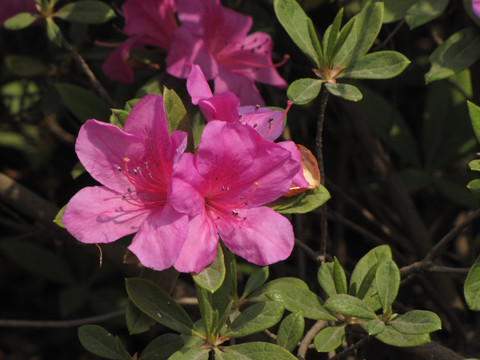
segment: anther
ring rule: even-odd
[[[121,172],[122,170],[123,169],[119,166],[118,165],[117,170]]]
[[[239,212],[238,214],[238,211],[232,210],[232,215],[237,216],[238,216]]]
[[[131,195],[132,190],[129,186],[127,189],[128,193],[130,193]]]
[[[229,191],[230,190],[229,187],[226,187],[226,190]]]
[[[224,191],[225,189],[224,185],[223,187],[222,185],[221,190]]]

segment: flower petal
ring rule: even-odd
[[[145,266],[158,271],[168,268],[174,264],[186,239],[188,230],[188,216],[180,214],[167,204],[163,209],[152,211],[142,224],[128,249],[135,254],[141,263]]]
[[[186,240],[174,265],[177,270],[181,272],[191,272],[198,273],[204,268],[212,263],[216,255],[218,240],[218,235],[216,229],[211,220],[202,213],[190,219],[188,227],[188,235]]]
[[[140,225],[149,214],[149,210],[142,206],[130,203],[122,198],[121,194],[101,186],[88,187],[81,190],[70,200],[65,209],[62,221],[69,232],[78,240],[85,243],[109,243],[137,231]]]
[[[286,259],[290,254],[294,245],[294,235],[292,225],[286,218],[267,207],[258,207],[247,209],[241,209],[237,217],[238,221],[234,221],[218,220],[217,227],[220,237],[228,248],[234,253],[240,256],[248,261],[261,266],[265,266]]]
[[[222,66],[219,66],[218,76],[214,77],[214,90],[215,94],[222,93],[228,91],[232,92],[238,96],[242,105],[257,105],[264,106],[264,101],[255,85],[254,80],[249,75],[232,71]]]
[[[263,137],[268,140],[273,141],[280,137],[283,131],[284,124],[283,117],[283,112],[279,110],[272,110],[268,108],[264,108],[250,105],[240,107],[239,111],[242,115],[240,120],[243,124],[247,124],[251,126]]]
[[[134,70],[127,64],[130,57],[130,50],[144,47],[145,45],[138,37],[133,37],[128,39],[118,46],[115,49],[105,61],[102,65],[103,72],[111,79],[118,82],[127,84],[134,82]]]

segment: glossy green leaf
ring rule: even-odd
[[[195,274],[192,276],[197,285],[213,293],[218,290],[224,281],[226,272],[224,260],[224,256],[220,243],[217,248],[217,253],[215,258],[212,264],[202,270],[199,274]]]
[[[407,13],[405,18],[407,23],[411,29],[422,25],[436,18],[442,14],[445,10],[448,5],[449,0],[419,0],[408,9]]]
[[[469,27],[459,31],[452,35],[444,42],[436,48],[434,52],[430,56],[430,61],[432,65],[430,71],[424,76],[427,83],[450,77],[470,67],[474,62],[480,58],[480,34],[477,29]]]
[[[52,15],[54,16],[73,23],[92,24],[100,24],[113,19],[116,15],[112,8],[102,1],[93,1],[86,0],[82,1],[79,1],[65,5]]]
[[[377,268],[375,280],[380,301],[383,309],[385,310],[389,308],[393,303],[398,293],[401,278],[400,273],[398,267],[393,260],[389,259],[381,263]]]
[[[137,278],[126,279],[126,289],[129,297],[137,307],[153,319],[158,322],[167,327],[184,334],[191,334],[194,325],[191,319],[182,307],[162,289],[148,280]]]
[[[265,283],[269,276],[269,268],[270,267],[266,266],[257,269],[250,275],[245,285],[245,287],[242,295],[240,299],[240,301],[248,297],[248,295],[257,289]]]
[[[478,257],[474,264],[471,268],[467,277],[465,281],[464,288],[464,293],[467,305],[471,310],[480,311],[480,257]]]
[[[80,122],[84,122],[89,119],[105,120],[109,118],[109,106],[92,91],[67,83],[56,83],[55,87],[61,99],[64,104]]]
[[[317,279],[320,285],[326,294],[330,296],[337,294],[337,290],[335,284],[333,273],[333,269],[334,265],[333,263],[323,263],[318,270],[317,275]]]
[[[370,48],[377,37],[382,25],[383,13],[383,3],[375,3],[365,7],[348,22],[354,22],[348,35],[340,48],[337,52],[334,59],[334,67],[341,66],[349,66],[351,63],[367,53]]]
[[[320,331],[314,338],[314,346],[318,352],[329,352],[338,348],[341,344],[345,335],[345,328],[342,324],[342,326],[328,326]]]
[[[325,85],[328,90],[332,95],[336,96],[352,101],[358,101],[362,99],[362,94],[358,88],[352,85],[343,83],[334,83],[336,84],[329,83],[325,83]]]
[[[205,329],[205,333],[208,337],[213,334],[213,329],[216,327],[219,314],[218,310],[213,310],[213,301],[211,292],[201,287],[196,284],[196,288],[198,303],[200,311],[201,317]]]
[[[206,348],[201,348],[200,346],[198,347],[186,348],[178,351],[176,352],[167,359],[169,360],[207,360],[209,359],[209,355],[210,349]]]
[[[477,139],[480,143],[480,107],[473,103],[469,101],[467,101],[468,106],[469,114],[474,132]]]
[[[346,294],[348,286],[345,272],[339,262],[337,258],[335,256],[334,261],[333,269],[332,273],[337,295],[338,294]]]
[[[284,307],[279,303],[271,301],[261,302],[253,305],[245,309],[231,324],[223,335],[230,338],[237,338],[253,334],[269,328],[277,324],[282,318],[284,311]]]
[[[178,128],[181,123],[188,121],[188,117],[187,112],[183,103],[181,99],[174,90],[169,89],[165,87],[163,91],[163,96],[165,111],[169,133],[172,134],[174,130]]]
[[[163,334],[153,340],[145,347],[140,356],[138,360],[166,360],[174,353],[182,348],[184,344],[184,341],[180,335],[172,334]]]
[[[360,57],[355,60],[345,69],[340,73],[338,77],[361,79],[386,79],[394,77],[400,74],[407,67],[410,62],[403,54],[395,51],[380,51],[372,53]]]
[[[5,64],[8,69],[16,75],[23,77],[31,77],[45,74],[48,70],[47,66],[37,59],[32,57],[21,55],[10,55],[4,57]]]
[[[82,346],[90,352],[96,355],[107,359],[118,360],[128,360],[132,359],[119,340],[106,330],[100,326],[96,325],[83,325],[78,330],[78,337]]]
[[[3,240],[0,244],[0,249],[13,261],[19,266],[35,275],[50,281],[67,284],[75,282],[70,270],[65,261],[63,256],[57,255],[51,251],[39,245],[22,240]]]
[[[473,160],[469,162],[469,165],[468,163],[470,169],[474,171],[480,171],[480,160],[478,159],[474,160]]]
[[[267,283],[264,290],[265,295],[271,300],[279,302],[288,310],[292,312],[301,312],[304,317],[317,320],[336,320],[322,305],[322,301],[316,294],[309,290],[308,286],[304,282],[299,279],[291,278],[281,278]]]
[[[307,16],[296,0],[274,0],[274,7],[275,13],[279,21],[290,37],[293,41],[308,58],[314,63],[317,68],[320,67],[321,62],[311,38],[311,35]]]
[[[16,14],[12,17],[8,18],[3,24],[3,27],[8,30],[19,30],[27,27],[40,17],[38,14],[24,12]]]
[[[276,344],[283,347],[289,351],[293,351],[303,336],[305,324],[305,320],[301,312],[295,312],[290,314],[281,322],[277,335]]]
[[[242,344],[224,347],[221,346],[220,348],[215,350],[215,359],[218,360],[297,360],[297,358],[288,351],[282,347],[277,345],[265,342],[248,342]]]
[[[405,17],[409,8],[419,0],[400,0],[402,1],[396,0],[362,0],[362,6],[366,6],[375,2],[384,2],[384,12],[383,23],[390,23],[401,19]]]
[[[112,114],[109,119],[109,122],[114,125],[115,125],[121,129],[123,129],[126,120],[129,114],[130,113],[126,111],[121,109],[112,109]]]
[[[333,54],[336,47],[340,48],[342,46],[337,46],[337,39],[338,39],[342,21],[344,8],[341,8],[338,12],[334,19],[333,23],[328,28],[324,35],[324,46],[325,60],[328,61],[333,59]]]
[[[369,335],[373,336],[378,334],[384,331],[385,327],[386,326],[384,322],[378,319],[372,319],[365,323],[367,324],[362,324],[362,325],[368,333]]]
[[[64,213],[66,206],[65,204],[58,212],[53,221],[55,224],[63,228],[65,228],[65,227],[62,221],[62,217]]]
[[[430,342],[430,337],[428,333],[420,334],[406,334],[401,332],[397,330],[391,325],[387,325],[383,331],[375,336],[379,340],[389,345],[401,347],[408,347],[421,345]]]
[[[299,79],[290,84],[287,91],[287,97],[292,100],[294,104],[305,104],[315,99],[319,94],[322,85],[322,81],[317,79],[303,78],[304,79]]]
[[[325,308],[333,312],[339,313],[348,316],[353,316],[358,318],[367,319],[375,319],[376,316],[373,310],[365,302],[358,298],[347,294],[338,294],[330,297],[325,303]]]
[[[282,197],[267,205],[274,210],[282,214],[290,214],[297,213],[301,214],[309,212],[317,208],[325,203],[330,198],[330,194],[326,188],[322,184],[316,188],[312,190],[308,190],[303,193],[290,197]]]
[[[62,46],[63,36],[60,29],[56,23],[54,22],[52,18],[46,18],[46,28],[47,38],[56,45],[60,47]]]
[[[480,198],[480,179],[475,179],[471,181],[467,184],[468,191],[469,190],[476,198]]]
[[[127,304],[125,318],[127,327],[130,334],[133,335],[143,333],[149,330],[156,322],[150,317],[133,304],[133,302],[129,300]]]
[[[440,330],[442,326],[440,318],[434,313],[429,311],[419,310],[413,310],[397,317],[389,324],[396,330],[406,334],[419,334],[428,333]]]

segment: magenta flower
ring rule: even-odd
[[[39,13],[35,5],[35,0],[14,0],[4,1],[6,0],[0,2],[0,26],[2,26],[5,21],[9,18],[13,16],[23,12],[34,13]]]
[[[85,243],[109,243],[129,234],[136,233],[129,248],[138,258],[143,265],[159,271],[174,265],[186,238],[188,221],[187,216],[179,213],[172,208],[167,199],[168,188],[172,170],[186,147],[186,133],[177,130],[170,137],[167,127],[162,97],[157,95],[148,95],[138,102],[128,117],[123,130],[113,125],[89,119],[81,128],[76,144],[77,155],[85,168],[102,186],[87,187],[79,191],[67,204],[62,220],[68,231],[78,240]]]
[[[242,104],[264,104],[259,92],[254,83],[255,81],[280,87],[285,87],[286,83],[277,72],[271,58],[272,43],[269,35],[261,32],[247,35],[252,25],[252,19],[248,16],[243,15],[220,5],[219,0],[201,0],[195,1],[177,0],[177,14],[183,25],[174,32],[173,37],[166,60],[168,73],[177,77],[186,78],[190,72],[186,64],[190,62],[200,66],[208,80],[214,79],[215,94],[231,91],[239,97]]]
[[[263,205],[275,200],[287,192],[294,176],[298,172],[299,164],[291,158],[291,153],[272,142],[265,140],[250,127],[240,124],[212,120],[205,126],[196,156],[185,152],[171,176],[169,202],[176,211],[189,215],[188,235],[175,264],[176,269],[183,272],[198,272],[211,263],[215,256],[219,239],[234,253],[255,264],[266,265],[288,258],[294,244],[294,237],[291,223],[283,216]]]
[[[472,0],[472,7],[473,11],[477,17],[480,17],[480,0]]]
[[[123,83],[129,83],[134,81],[134,76],[132,68],[133,62],[130,56],[130,50],[150,46],[164,50],[168,49],[173,33],[178,26],[174,15],[175,11],[175,4],[174,0],[128,0],[122,5],[122,10],[125,17],[125,25],[124,32],[131,37],[117,47],[117,48],[104,63],[102,68],[106,75],[116,81]]]

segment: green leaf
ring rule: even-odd
[[[305,104],[311,101],[317,97],[321,89],[322,81],[317,79],[303,78],[304,79],[299,79],[290,84],[287,91],[287,97],[295,103],[300,105]]]
[[[337,40],[339,36],[339,33],[343,16],[343,8],[341,8],[336,15],[332,24],[329,28],[328,35],[326,31],[324,37],[324,45],[325,59],[328,64],[333,58],[335,48],[339,49],[341,44],[337,45]]]
[[[480,257],[478,257],[470,270],[468,275],[465,281],[464,288],[464,293],[467,305],[471,310],[480,311]]]
[[[255,304],[245,309],[231,324],[223,335],[230,338],[237,338],[253,334],[271,327],[278,323],[282,318],[284,311],[282,304],[270,301]]]
[[[188,121],[188,117],[187,112],[181,99],[174,90],[169,89],[165,87],[163,91],[163,95],[165,111],[169,133],[172,134],[174,130],[178,128],[180,124],[182,124],[186,121]]]
[[[328,90],[332,95],[336,96],[352,101],[358,101],[362,99],[362,94],[358,88],[352,85],[343,83],[334,83],[336,84],[329,83],[325,83],[325,85]]]
[[[400,332],[407,334],[418,334],[429,333],[440,330],[442,326],[440,318],[434,313],[429,311],[419,310],[413,310],[397,317],[393,320],[390,324],[394,329]]]
[[[305,324],[304,318],[301,312],[294,312],[284,318],[280,325],[277,335],[276,344],[288,350],[288,351],[292,351],[296,347],[303,336]]]
[[[60,29],[56,23],[54,22],[52,18],[46,18],[46,28],[47,38],[56,45],[60,47],[62,46],[63,35],[62,34]]]
[[[476,159],[478,160],[473,160],[469,162],[469,165],[468,163],[470,169],[474,171],[480,171],[480,160]]]
[[[111,109],[112,113],[112,114],[109,119],[109,122],[114,125],[115,125],[121,129],[123,129],[125,124],[125,122],[129,114],[130,113],[126,111],[121,109]]]
[[[265,285],[264,294],[271,300],[280,302],[285,308],[291,312],[301,312],[304,317],[317,320],[337,320],[333,316],[324,309],[322,305],[322,301],[316,294],[309,290],[308,286],[304,282],[299,279],[293,278],[282,278],[270,282]]]
[[[468,106],[469,114],[474,132],[477,139],[480,143],[480,107],[469,101],[467,101]]]
[[[50,281],[68,284],[75,282],[70,270],[62,256],[54,254],[53,252],[33,243],[22,240],[5,240],[0,243],[0,249],[12,260],[19,266],[35,275]]]
[[[334,263],[323,263],[318,270],[317,275],[317,279],[320,285],[327,295],[330,296],[337,294],[337,291],[334,280],[333,271]]]
[[[362,325],[368,333],[369,335],[373,336],[383,332],[386,326],[384,322],[378,319],[372,319],[365,323],[367,324],[362,324]]]
[[[155,324],[154,320],[143,312],[137,307],[133,303],[130,299],[127,304],[126,310],[126,314],[125,318],[127,327],[130,335],[134,335],[146,332]]]
[[[402,1],[396,0],[362,0],[362,7],[371,4],[375,2],[384,2],[384,12],[383,23],[390,23],[401,19],[405,17],[409,8],[419,0],[400,0]]]
[[[387,325],[383,331],[375,336],[379,340],[389,345],[401,347],[408,347],[421,345],[430,342],[430,338],[429,334],[406,334],[394,329],[392,325]]]
[[[93,92],[69,83],[56,83],[55,87],[63,103],[73,114],[82,123],[89,119],[105,120],[109,118],[109,106]]]
[[[399,269],[393,260],[390,259],[383,262],[378,266],[375,279],[380,302],[384,310],[389,309],[396,297],[398,293],[401,278]]]
[[[392,259],[392,253],[388,245],[382,245],[377,247],[376,247],[371,250],[359,260],[352,273],[350,280],[349,294],[356,296],[361,299],[366,297],[367,293],[376,292],[374,281],[377,268],[382,261]]]
[[[245,285],[245,287],[242,295],[240,299],[240,301],[241,301],[248,297],[248,295],[257,289],[265,283],[269,276],[269,268],[270,267],[266,266],[258,269],[253,272],[249,277]]]
[[[474,179],[467,184],[467,187],[476,198],[480,198],[480,179]]]
[[[335,56],[333,67],[342,66],[347,66],[362,56],[365,55],[372,45],[378,34],[382,25],[383,13],[383,3],[376,3],[369,6],[364,7],[361,12],[354,16],[349,22],[354,22],[350,31],[350,32]]]
[[[45,74],[48,70],[47,66],[43,64],[40,60],[28,56],[18,55],[10,55],[4,57],[5,65],[10,71],[16,75],[23,77],[31,77]]]
[[[312,42],[312,44],[319,59],[323,59],[323,54],[319,39],[312,21],[311,19],[307,17],[307,21],[310,38]]]
[[[337,295],[338,294],[346,294],[348,286],[345,272],[344,271],[337,258],[335,256],[334,260],[333,271],[332,273],[335,286]]]
[[[348,316],[353,316],[358,318],[367,319],[375,319],[376,317],[375,313],[370,307],[370,306],[360,299],[356,297],[346,294],[337,294],[328,298],[325,304],[325,308],[333,312],[339,313]]]
[[[218,360],[297,360],[297,358],[288,351],[282,347],[277,345],[265,342],[248,342],[242,344],[224,347],[222,346],[215,350],[215,359]]]
[[[178,351],[168,358],[168,360],[186,360],[184,359],[193,360],[207,360],[209,359],[209,355],[210,349],[206,348],[197,347],[194,347],[190,348],[186,348]]]
[[[197,285],[212,293],[218,290],[222,284],[225,278],[226,270],[224,260],[224,256],[221,245],[218,243],[217,249],[217,253],[215,258],[212,264],[205,268],[198,274],[192,275],[193,279]]]
[[[3,24],[3,27],[8,30],[19,30],[27,27],[40,17],[40,15],[31,13],[24,12],[16,14],[12,17],[8,18]]]
[[[342,326],[329,326],[323,329],[316,335],[314,339],[314,343],[315,347],[318,352],[328,352],[334,350],[341,345],[342,341],[345,336],[345,328],[342,324]]]
[[[82,346],[90,352],[101,357],[114,360],[128,360],[132,359],[119,340],[106,330],[100,326],[96,325],[83,325],[78,330],[78,337]]]
[[[212,330],[216,327],[219,314],[218,310],[214,310],[212,305],[213,301],[212,297],[212,293],[196,284],[196,289],[201,318],[203,320],[203,324],[205,328],[205,333],[207,336],[216,335]]]
[[[407,14],[405,18],[407,23],[411,29],[422,25],[436,18],[442,14],[445,10],[448,5],[449,0],[419,0],[408,9]]]
[[[306,213],[311,211],[324,204],[331,197],[328,191],[322,184],[316,188],[312,190],[308,190],[303,193],[290,197],[282,197],[267,205],[272,209],[282,214],[302,213]]]
[[[319,56],[312,41],[308,20],[307,16],[299,4],[294,0],[274,0],[274,7],[275,13],[279,21],[286,31],[292,40],[309,59],[314,63],[317,68],[320,67],[322,60]]]
[[[55,224],[63,228],[65,228],[64,224],[63,226],[62,217],[63,216],[66,206],[67,205],[64,205],[58,212],[53,221]]]
[[[379,51],[362,56],[353,61],[350,65],[339,74],[338,78],[342,77],[344,78],[367,79],[386,79],[394,77],[401,73],[407,67],[410,62],[403,54],[395,51]]]
[[[64,6],[52,15],[54,16],[73,23],[92,24],[100,24],[113,19],[116,15],[112,8],[102,1],[91,1],[85,0],[68,4]]]
[[[194,326],[192,321],[183,308],[174,301],[164,290],[147,280],[136,278],[126,279],[126,287],[129,297],[137,307],[153,319],[167,327],[184,334],[191,334]]]
[[[138,360],[167,360],[174,353],[182,348],[184,344],[184,341],[180,335],[172,334],[163,334],[153,340],[145,347],[140,356]]]
[[[432,65],[430,71],[424,76],[427,83],[446,78],[455,75],[468,68],[480,57],[480,35],[477,29],[469,27],[459,31],[452,35],[444,42],[436,48],[434,52],[430,56],[430,61]]]

